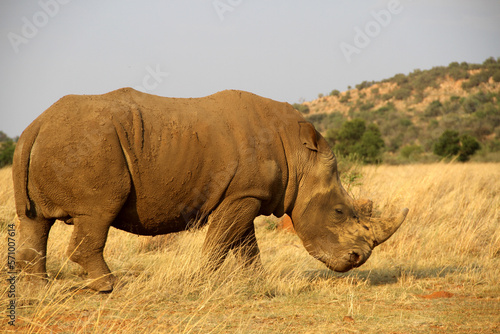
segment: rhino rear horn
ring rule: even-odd
[[[404,221],[407,215],[409,210],[405,207],[397,216],[386,219],[371,219],[374,236],[376,245],[378,245],[384,242],[392,236],[401,225]]]
[[[365,199],[357,199],[359,200],[354,200],[354,206],[357,212],[358,212],[367,217],[372,217],[373,203],[371,200]]]

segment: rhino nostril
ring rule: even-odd
[[[360,259],[359,253],[358,255],[356,252],[352,252],[349,254],[349,258],[350,262],[355,263],[359,263]]]

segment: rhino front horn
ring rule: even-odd
[[[374,235],[375,241],[375,246],[380,244],[384,242],[392,236],[404,221],[407,215],[409,210],[405,208],[396,216],[391,218],[385,219],[371,219],[372,223],[372,227]]]

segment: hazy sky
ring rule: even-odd
[[[397,73],[408,73],[417,68],[426,69],[456,61],[460,62],[481,63],[490,56],[500,57],[500,1],[496,0],[329,0],[170,0],[84,0],[43,0],[37,1],[1,0],[0,8],[0,129],[12,137],[20,134],[27,125],[53,103],[66,94],[98,94],[129,86],[157,95],[177,97],[195,97],[208,95],[224,89],[242,89],[280,101],[295,102],[314,99],[320,93],[328,94],[333,89],[342,90],[366,80],[378,80],[390,77]]]

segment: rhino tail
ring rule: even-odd
[[[36,218],[37,213],[34,201],[30,198],[28,186],[29,178],[29,168],[32,149],[38,135],[40,128],[36,122],[35,122],[27,128],[23,133],[17,143],[13,161],[13,169],[12,167],[16,207],[18,216],[25,215],[29,218],[32,219]]]

